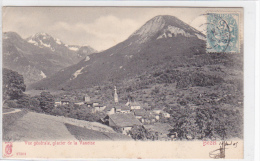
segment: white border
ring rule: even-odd
[[[208,7],[244,7],[244,72],[244,119],[245,117],[244,124],[245,124],[244,131],[244,159],[238,159],[243,160],[250,161],[254,160],[254,151],[258,148],[254,146],[260,143],[255,143],[255,132],[260,131],[258,130],[255,131],[255,104],[258,100],[258,106],[260,101],[255,97],[255,87],[259,87],[255,81],[255,75],[259,80],[259,74],[258,76],[255,70],[255,65],[256,61],[255,58],[259,59],[259,55],[256,56],[256,11],[257,4],[258,2],[254,1],[213,1],[209,2],[205,1],[63,1],[39,0],[35,1],[29,0],[24,1],[18,0],[0,0],[1,6],[177,6]],[[0,89],[2,94],[2,69],[0,72],[1,77],[0,82],[1,82]],[[0,146],[0,153],[2,157],[2,146]],[[2,20],[0,24],[2,30]],[[2,65],[2,61],[0,61],[0,65]],[[2,107],[0,110],[2,114]],[[255,151],[256,154],[260,152]],[[2,32],[0,34],[2,38]],[[0,48],[2,52],[2,50],[2,46]],[[256,65],[259,67],[259,64]],[[2,43],[2,39],[0,41]],[[2,142],[1,138],[0,142]],[[2,134],[2,127],[1,132]],[[259,4],[258,7],[259,10]]]
[[[258,0],[258,2],[256,5],[256,36],[257,34],[256,41],[256,58],[255,65],[256,63],[255,70],[255,81],[256,79],[255,86],[256,91],[255,102],[256,107],[255,110],[256,110],[255,113],[256,128],[255,133],[256,138],[255,139],[255,160],[260,160],[260,153],[259,155],[260,148],[259,150],[260,142],[259,138],[260,136],[259,130],[260,128],[260,111],[259,113],[260,102],[259,97],[260,99],[260,57],[259,52],[260,54],[260,49],[259,45],[260,43],[260,23],[259,18],[260,20],[260,13],[259,9],[260,5],[260,3]]]

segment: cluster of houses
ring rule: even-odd
[[[96,101],[91,101],[90,96],[86,95],[83,102],[79,102],[73,103],[79,105],[84,105],[88,108],[92,109],[93,113],[99,112],[103,112],[107,114],[105,118],[100,118],[100,122],[109,126],[113,128],[119,129],[123,134],[127,135],[132,128],[137,125],[143,126],[147,130],[154,132],[158,134],[158,140],[169,140],[169,133],[172,128],[169,124],[165,123],[161,123],[158,121],[162,118],[169,118],[170,114],[158,108],[152,109],[146,104],[142,104],[138,102],[128,100],[128,103],[120,103],[118,97],[117,90],[115,86],[114,100],[114,104],[104,105]],[[62,99],[55,102],[55,106],[63,105],[67,105],[70,103],[68,99]]]

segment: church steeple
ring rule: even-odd
[[[118,96],[116,86],[113,87],[115,87],[114,90],[115,91],[114,95],[114,99],[115,103],[118,103]]]

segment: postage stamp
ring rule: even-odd
[[[207,52],[212,53],[210,52],[215,52],[220,53],[218,52],[231,53],[238,53],[239,51],[240,46],[239,41],[239,14],[235,13],[208,13],[207,16]]]

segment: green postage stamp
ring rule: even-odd
[[[238,53],[240,48],[239,41],[239,14],[237,13],[208,13],[207,16],[207,52],[213,52]]]

